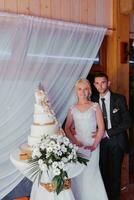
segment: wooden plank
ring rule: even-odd
[[[88,0],[88,24],[95,25],[96,25],[96,1],[94,0]]]
[[[0,0],[0,11],[4,11],[4,0]]]
[[[113,0],[0,0],[0,9],[3,11],[11,12],[15,12],[33,15],[36,15],[48,18],[60,19],[63,20],[70,21],[74,22],[91,24],[96,25],[103,25],[109,27],[107,28],[112,28],[112,18],[111,13],[114,12],[112,5]]]
[[[29,14],[29,0],[18,0],[18,13]]]
[[[18,11],[18,9],[17,0],[12,0],[8,1],[10,0],[5,0],[5,11],[8,12],[13,12],[17,13]]]
[[[80,23],[84,23],[87,24],[88,22],[88,1],[86,0],[80,0]]]
[[[110,28],[114,27],[113,26],[113,0],[108,0],[110,1],[104,0],[97,0],[96,3],[96,10],[95,8],[96,16],[96,20],[95,24],[99,26],[104,26]]]
[[[104,8],[105,4],[104,5],[104,0],[97,0],[96,5],[96,25],[101,26],[105,25],[103,24],[104,16],[104,12],[105,12]]]
[[[71,8],[70,13],[70,21],[75,22],[81,23],[80,22],[80,0],[71,0],[71,3],[70,10]]]
[[[41,15],[42,17],[51,18],[51,0],[40,0],[41,11]]]
[[[29,12],[31,15],[40,16],[40,11],[41,13],[40,8],[41,8],[40,3],[41,3],[40,0],[29,0]]]
[[[111,82],[111,89],[116,92],[117,92],[117,77],[118,79],[117,74],[117,59],[118,55],[117,50],[118,52],[117,45],[117,31],[113,31],[112,35],[108,35],[107,38],[107,59],[106,57],[107,63],[107,68],[106,73],[108,74],[109,78],[109,79]]]
[[[103,12],[104,12],[103,24],[105,27],[112,28],[113,26],[113,0],[108,0],[110,1],[104,0],[103,0],[104,2],[104,8]]]
[[[69,1],[65,0],[62,0],[61,3],[61,19],[66,21],[70,21],[71,11],[71,2],[68,0]]]
[[[59,14],[61,14],[60,10],[61,12],[61,1],[63,0],[51,0],[51,17],[54,19],[61,19],[61,15]]]

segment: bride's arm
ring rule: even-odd
[[[104,125],[103,117],[102,112],[99,105],[96,107],[96,120],[98,128],[96,132],[93,133],[93,138],[95,138],[94,142],[92,146],[86,146],[83,148],[88,149],[92,151],[95,150],[98,145],[99,144],[101,140],[104,135],[105,132]]]
[[[98,144],[99,144],[101,140],[104,135],[105,131],[104,124],[103,115],[99,105],[96,107],[96,118],[98,129],[96,133],[96,135],[95,140],[93,146],[96,148]]]
[[[73,127],[73,117],[71,111],[72,110],[69,110],[66,121],[65,126],[65,132],[67,136],[72,142],[73,143],[77,145],[78,146],[83,146],[81,142],[76,139],[75,134],[76,136],[75,129],[71,127]]]

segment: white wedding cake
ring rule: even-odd
[[[43,135],[48,135],[59,134],[60,130],[58,122],[52,109],[51,108],[51,107],[48,100],[47,99],[45,92],[41,89],[37,89],[35,92],[35,97],[36,103],[35,101],[34,108],[33,123],[31,126],[31,131],[29,136],[28,137],[28,145],[31,146],[32,146],[38,143],[41,139]]]

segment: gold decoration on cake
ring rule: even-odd
[[[56,122],[57,121],[52,121],[52,122],[41,124],[34,122],[33,124],[38,126],[51,125],[55,124]]]
[[[48,98],[47,100],[47,95],[45,93],[43,89],[39,89],[41,88],[42,88],[41,85],[38,87],[40,88],[36,90],[35,95],[36,102],[39,106],[40,104],[44,110],[45,113],[48,113],[48,117],[49,116],[53,118],[53,121],[49,123],[45,123],[45,121],[43,125],[47,125],[51,124],[50,125],[55,123],[58,122],[55,116],[55,114],[51,107]]]
[[[36,91],[35,95],[36,101],[36,103],[38,99],[40,105],[44,108],[44,112],[49,114],[48,115],[48,116],[50,115],[53,119],[53,121],[48,123],[45,123],[45,122],[42,124],[41,124],[34,122],[34,125],[40,126],[49,125],[57,124],[59,127],[59,131],[55,134],[64,135],[65,135],[65,133],[63,129],[61,127],[59,123],[59,122],[55,116],[55,114],[52,108],[51,107],[49,100],[48,101],[47,96],[41,84],[40,82],[39,87]]]
[[[20,160],[28,160],[30,156],[29,157],[28,153],[21,152],[19,155]]]
[[[20,160],[27,160],[31,157],[32,151],[32,150],[30,146],[26,144],[22,144],[20,147],[20,151],[19,156]]]

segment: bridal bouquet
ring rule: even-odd
[[[78,148],[77,146],[71,143],[67,137],[60,135],[54,135],[52,136],[44,136],[40,142],[40,143],[35,145],[32,149],[32,154],[30,158],[30,162],[37,162],[40,172],[42,172],[46,170],[51,173],[52,177],[52,182],[54,185],[54,191],[58,194],[63,190],[65,181],[66,180],[68,179],[67,168],[69,163],[75,163],[79,162],[86,165],[88,161],[87,159],[83,157],[77,152]]]

